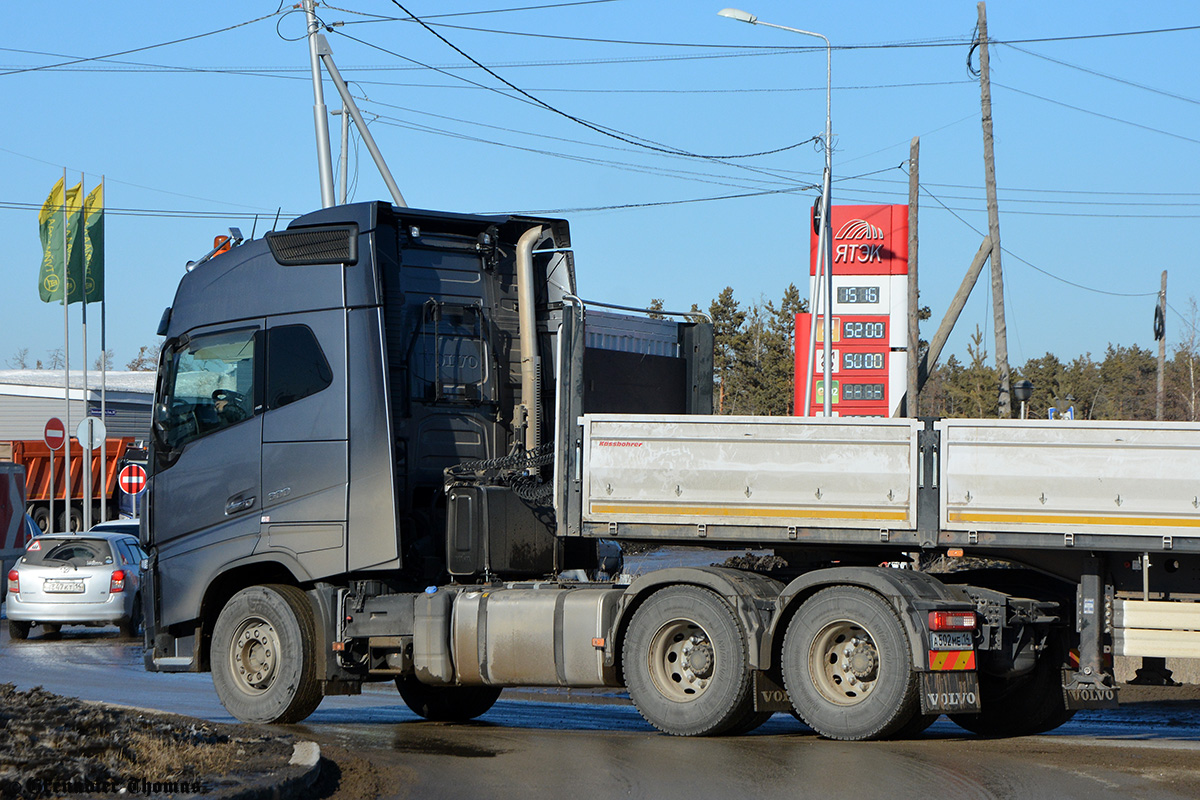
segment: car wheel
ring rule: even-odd
[[[10,638],[14,640],[27,640],[31,627],[31,623],[9,620],[8,622]]]
[[[133,610],[130,617],[117,623],[121,637],[134,638],[140,634],[142,626],[142,605],[140,596],[135,596],[133,606]]]

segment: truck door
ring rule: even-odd
[[[345,312],[340,309],[296,314],[269,320],[266,332],[262,462],[263,495],[261,515],[262,535],[256,553],[273,551],[294,562],[312,579],[346,571],[346,526],[348,506],[348,433],[345,330]]]
[[[153,501],[150,505],[152,540],[165,585],[204,587],[223,564],[251,554],[258,540],[261,503],[262,377],[262,322],[215,329],[204,329],[166,344],[154,415],[155,455],[153,463]],[[187,617],[182,610],[199,608],[198,597],[161,597],[161,620],[168,625]]]

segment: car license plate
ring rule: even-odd
[[[45,580],[43,587],[43,591],[47,593],[84,593],[84,585],[82,580]]]
[[[968,650],[973,648],[971,632],[930,632],[930,649],[935,651],[952,650]]]

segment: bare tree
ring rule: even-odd
[[[114,352],[110,349],[104,351],[101,356],[97,356],[93,363],[92,368],[97,371],[102,370],[110,370],[114,369]]]
[[[27,347],[17,349],[12,357],[7,362],[8,366],[13,369],[20,369],[22,370],[29,369],[28,360],[29,348]]]
[[[59,369],[64,367],[64,352],[63,348],[55,348],[47,351],[47,356],[46,369]]]
[[[140,346],[137,355],[126,365],[126,369],[132,371],[154,371],[157,367],[158,356],[161,348],[161,343],[157,343],[147,346]]]

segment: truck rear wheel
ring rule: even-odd
[[[857,740],[884,738],[904,728],[918,711],[917,675],[913,668],[908,639],[898,615],[882,597],[863,588],[843,586],[824,589],[805,602],[791,621],[786,632],[781,660],[784,682],[798,716],[817,733],[830,739]]]
[[[316,666],[316,629],[312,608],[306,595],[296,587],[284,585],[252,586],[235,594],[222,609],[213,630],[211,660],[214,685],[222,703],[237,719],[251,723],[292,723],[302,721],[318,707],[322,697]]]
[[[411,677],[396,678],[396,686],[402,699],[409,709],[426,720],[448,722],[459,722],[474,719],[486,713],[495,703],[502,691],[501,687],[483,686],[436,686],[424,684]]]
[[[748,645],[741,628],[728,605],[712,591],[694,586],[677,586],[656,591],[632,616],[623,646],[624,679],[634,705],[649,723],[668,734],[684,736],[716,735],[756,721],[748,715],[750,684]]]
[[[1031,673],[1015,678],[1000,678],[982,673],[979,674],[981,710],[978,714],[950,714],[950,719],[964,729],[982,736],[995,737],[1012,737],[1045,733],[1067,723],[1075,713],[1066,709],[1062,686],[1061,657],[1055,656],[1053,649],[1041,655]]]

